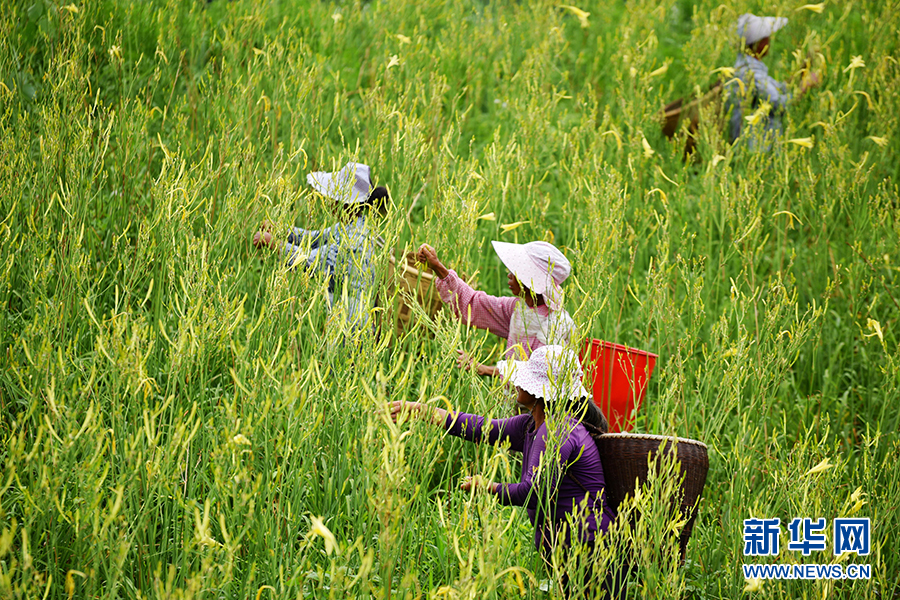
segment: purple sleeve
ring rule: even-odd
[[[560,477],[561,465],[565,465],[575,449],[573,435],[568,435],[561,443],[557,460],[547,462],[542,466],[540,474],[537,473],[541,461],[541,457],[546,449],[546,428],[542,427],[530,448],[527,456],[523,456],[523,471],[520,483],[499,484],[497,495],[500,503],[506,505],[524,506],[531,509],[536,509],[541,501],[545,502],[548,497],[555,497],[560,483]]]
[[[493,419],[486,426],[484,417],[465,413],[456,413],[448,412],[445,424],[445,428],[449,434],[474,442],[486,442],[490,444],[495,444],[499,442],[509,442],[511,449],[521,452],[524,445],[525,431],[530,415],[519,415],[505,419]]]
[[[455,315],[461,320],[477,328],[486,329],[504,339],[508,338],[510,319],[518,299],[514,297],[501,297],[491,296],[482,291],[475,290],[461,279],[454,270],[450,270],[446,278],[435,278],[435,286],[444,302],[449,304]]]

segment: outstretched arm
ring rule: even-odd
[[[429,245],[423,244],[417,253],[417,258],[430,266],[438,277],[435,281],[435,286],[444,302],[448,303],[456,316],[468,324],[477,328],[486,329],[502,338],[507,338],[509,334],[509,324],[517,299],[513,297],[502,297],[490,296],[484,292],[475,290],[461,279],[454,270],[446,268],[437,257],[436,251]]]
[[[508,442],[513,450],[522,451],[524,446],[525,432],[530,415],[518,415],[510,418],[488,420],[481,416],[458,412],[453,412],[440,408],[417,402],[395,401],[390,404],[391,417],[396,421],[404,414],[442,426],[447,433],[476,443],[485,442],[492,444]]]
[[[442,425],[448,433],[475,442],[487,441],[490,443],[509,442],[512,450],[522,451],[524,447],[525,433],[531,415],[520,415],[507,419],[491,420],[486,429],[484,417],[463,413],[453,413],[444,409],[416,402],[395,401],[390,404],[391,417],[395,422],[404,414]],[[466,476],[460,487],[464,490],[479,489],[500,495],[504,484],[490,482],[479,476]]]
[[[438,258],[436,251],[433,247],[428,244],[422,244],[417,251],[416,256],[417,261],[428,265],[440,279],[446,278],[449,273],[449,271]]]

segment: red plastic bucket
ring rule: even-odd
[[[584,382],[593,381],[590,387],[595,402],[605,414],[609,423],[609,432],[627,432],[632,429],[637,411],[640,407],[658,355],[619,344],[593,339],[587,339],[582,350],[581,361],[585,371]]]

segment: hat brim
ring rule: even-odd
[[[549,390],[544,390],[544,385],[540,377],[535,377],[528,367],[528,361],[509,360],[500,360],[496,366],[503,381],[521,388],[536,398],[546,399],[546,395]],[[580,378],[568,398],[592,399],[592,395],[584,386]]]
[[[537,294],[544,294],[553,282],[551,275],[539,268],[529,256],[523,245],[519,244],[496,241],[492,241],[492,246],[503,264],[514,274],[521,284]]]
[[[535,264],[525,249],[524,245],[497,241],[492,241],[492,246],[503,264],[514,274],[520,283],[536,294],[542,295],[549,308],[556,311],[562,310],[564,295],[562,289],[555,281],[550,273],[545,272]]]
[[[754,44],[760,40],[770,36],[788,24],[788,19],[785,17],[758,17],[754,15],[742,26],[743,32],[738,32],[748,46]]]
[[[368,174],[368,166],[354,163],[349,163],[337,172],[312,172],[307,175],[307,183],[322,195],[345,205],[361,204],[368,199],[368,189],[370,185]]]

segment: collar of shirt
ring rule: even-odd
[[[768,67],[762,61],[757,58],[747,54],[739,53],[735,65],[735,69],[738,71],[744,68],[748,69],[757,74],[768,75]]]

